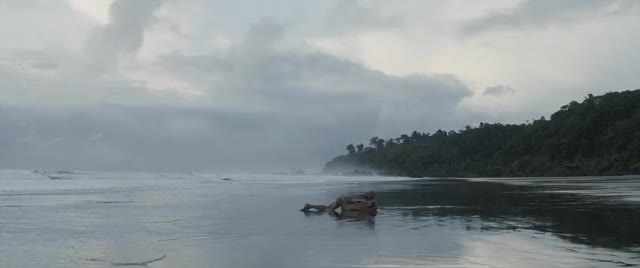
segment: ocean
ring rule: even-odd
[[[414,179],[391,177],[347,177],[312,175],[213,174],[197,173],[115,173],[3,170],[0,174],[0,267],[293,267],[624,267],[640,265],[640,176],[619,177],[440,179],[434,178]],[[298,210],[306,203],[328,204],[341,195],[370,191],[375,191],[380,208],[378,215],[331,215],[324,213],[303,213]]]

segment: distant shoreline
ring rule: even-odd
[[[368,146],[361,144],[346,146],[347,154],[335,157],[325,165],[324,172],[336,174],[356,170],[368,171],[373,170],[390,175],[409,177],[458,177],[462,178],[485,177],[564,177],[587,176],[619,176],[640,174],[640,90],[611,92],[601,96],[588,95],[582,103],[572,101],[550,116],[549,121],[544,117],[520,124],[481,123],[476,127],[467,126],[458,131],[450,131],[438,130],[434,133],[424,133],[416,131],[396,138],[384,139],[377,137],[371,138]]]
[[[490,179],[527,178],[578,178],[601,177],[605,177],[609,178],[614,177],[640,177],[640,174],[634,174],[612,175],[578,175],[556,176],[551,175],[547,176],[507,176],[493,177],[469,176],[465,177],[459,176],[431,176],[413,177],[398,175],[388,175],[374,174],[369,176],[372,177],[390,177],[403,178],[426,179]],[[338,174],[322,173],[321,175],[333,176],[356,177],[368,177],[368,176],[356,175],[342,175]]]

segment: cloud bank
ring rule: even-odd
[[[498,121],[517,122],[546,115],[569,101],[593,93],[637,87],[639,17],[636,1],[519,1],[503,0],[480,4],[467,1],[367,1],[345,0],[305,2],[289,0],[264,1],[142,0],[64,1],[33,0],[27,1],[0,1],[0,29],[3,35],[0,53],[0,168],[174,171],[285,171],[295,168],[319,169],[329,158],[344,152],[347,144],[367,141],[371,136],[390,137],[416,130],[430,132],[440,129],[457,129],[470,123]]]
[[[482,94],[484,96],[499,96],[509,94],[514,94],[516,91],[510,87],[502,85],[496,85],[498,86],[494,86],[486,88]]]
[[[5,166],[23,168],[104,169],[128,170],[199,170],[220,171],[259,170],[263,171],[284,170],[297,167],[319,168],[323,162],[342,150],[347,143],[366,139],[370,134],[395,135],[415,129],[432,128],[449,124],[444,114],[454,113],[455,105],[473,93],[461,80],[452,75],[418,74],[406,76],[394,76],[373,70],[363,65],[302,46],[288,47],[284,41],[287,30],[273,19],[262,20],[249,27],[244,38],[223,51],[189,54],[176,51],[130,67],[144,42],[144,32],[162,3],[157,1],[132,1],[120,0],[112,4],[109,23],[99,26],[88,36],[86,54],[74,55],[78,61],[41,61],[56,54],[36,53],[27,56],[35,63],[25,67],[6,67],[14,73],[3,78],[4,87],[13,88],[15,94],[21,91],[30,92],[34,98],[24,98],[36,103],[53,90],[52,99],[72,97],[61,105],[44,105],[40,107],[25,107],[21,102],[4,105],[0,124],[5,130],[1,141],[6,149],[0,156],[0,160]],[[171,100],[172,93],[147,88],[146,84],[135,81],[141,72],[154,79],[158,77],[187,85],[196,99]],[[33,80],[35,84],[8,83],[9,76],[23,80]],[[89,68],[82,69],[85,57],[91,60]],[[129,76],[121,73],[131,67]],[[94,66],[100,66],[100,72],[95,72]]]
[[[543,0],[526,0],[521,2],[511,9],[504,11],[497,11],[477,19],[469,21],[463,29],[468,33],[475,33],[499,29],[515,29],[523,27],[542,27],[555,24],[560,24],[570,22],[581,22],[611,16],[619,15],[627,12],[631,12],[640,5],[640,2],[633,0],[565,0],[561,1]]]

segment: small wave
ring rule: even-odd
[[[41,170],[43,171],[38,170],[34,170],[33,173],[49,178],[51,180],[72,180],[71,176],[75,174],[74,172],[62,170],[63,171],[57,171]]]
[[[49,179],[54,180],[71,180],[71,178],[69,177],[62,177],[50,175],[46,175]]]
[[[52,196],[69,195],[73,195],[76,193],[66,192],[18,192],[14,193],[8,192],[10,193],[0,193],[0,197],[8,197],[29,196]]]
[[[592,258],[584,258],[587,260],[604,263],[608,263],[615,264],[618,266],[623,267],[631,267],[638,266],[638,264],[634,264],[621,261],[617,260],[611,260]]]
[[[64,170],[34,170],[33,173],[38,174],[48,174],[67,175],[85,175],[90,173],[79,172]]]
[[[162,254],[160,256],[145,260],[140,261],[126,262],[120,262],[97,258],[84,259],[90,262],[96,262],[107,263],[111,265],[112,266],[147,266],[152,263],[160,261],[166,258],[167,254],[163,251],[159,249],[155,248],[152,249]]]
[[[14,208],[23,207],[22,205],[0,205],[0,208]]]
[[[469,208],[469,206],[385,206],[382,208],[387,209],[405,209],[409,210],[414,209],[432,209],[451,208]]]
[[[129,204],[134,202],[132,201],[90,201],[86,203],[97,204]]]

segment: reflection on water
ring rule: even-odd
[[[327,212],[303,212],[305,216],[309,217],[312,216],[320,216],[327,215],[331,218],[337,221],[362,222],[365,222],[374,227],[375,221],[375,216],[377,215],[377,211],[329,211]]]
[[[637,203],[624,201],[621,197],[612,195],[587,195],[569,192],[560,192],[561,189],[566,189],[568,185],[515,185],[482,181],[448,180],[442,179],[417,182],[412,183],[404,189],[383,191],[378,194],[379,201],[385,204],[385,208],[392,211],[400,211],[399,215],[413,218],[436,217],[453,217],[470,218],[477,217],[482,220],[480,227],[468,224],[467,228],[516,230],[521,228],[551,233],[576,243],[621,249],[630,249],[640,247],[640,207]],[[574,185],[574,190],[584,191],[589,187],[582,185]]]
[[[452,267],[608,267],[637,266],[640,262],[640,234],[637,229],[640,219],[637,200],[640,181],[637,177],[602,178],[500,179],[508,184],[493,181],[436,179],[403,181],[397,178],[353,178],[318,176],[211,175],[151,174],[70,174],[70,180],[54,180],[31,173],[4,175],[0,174],[0,267],[111,267],[121,265],[136,267]],[[347,213],[305,214],[297,210],[305,203],[324,204],[340,195],[375,190],[381,208],[376,216],[351,212]],[[229,181],[219,180],[229,176]]]

